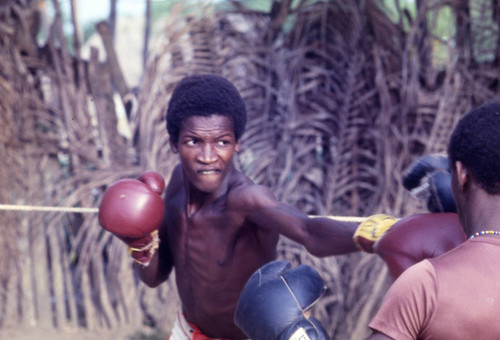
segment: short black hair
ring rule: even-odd
[[[231,82],[223,77],[212,74],[202,74],[198,75],[187,76],[180,81],[175,88],[169,103],[166,115],[167,126],[167,130],[174,143],[178,142],[180,128],[183,121],[192,116],[209,116],[215,114],[227,116],[232,119],[233,123],[234,132],[236,140],[239,140],[245,129],[246,119],[246,110],[244,102],[239,92]]]
[[[448,155],[452,165],[457,161],[461,161],[468,170],[471,171],[473,177],[488,194],[495,195],[500,194],[500,102],[496,101],[478,107],[472,110],[462,117],[452,133],[448,147]]]

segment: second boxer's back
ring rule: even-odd
[[[497,320],[500,312],[498,283],[500,279],[500,271],[494,260],[500,258],[500,238],[484,236],[467,241],[443,255],[429,260],[434,267],[436,278],[436,306],[435,311],[425,333],[432,334],[433,338],[444,339],[472,338],[481,339],[497,339],[500,332],[500,325]]]

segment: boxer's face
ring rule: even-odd
[[[191,116],[182,123],[179,135],[179,139],[176,146],[171,143],[172,151],[179,154],[185,178],[197,189],[203,192],[211,193],[217,190],[221,185],[232,167],[233,155],[240,150],[240,142],[235,139],[232,119],[226,116],[215,114],[208,117],[198,116]]]

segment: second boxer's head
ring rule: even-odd
[[[451,166],[454,167],[456,161],[460,161],[470,172],[475,180],[482,189],[491,195],[500,195],[500,102],[493,102],[481,106],[469,112],[459,121],[452,134],[448,147],[448,153]]]

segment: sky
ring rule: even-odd
[[[108,18],[109,14],[110,2],[109,0],[76,0],[78,8],[78,15],[82,24]],[[145,13],[146,0],[117,0],[117,15],[124,15],[129,16],[140,15],[144,15]],[[65,6],[69,11],[71,0],[60,0],[61,6]],[[154,1],[182,1],[180,0],[151,0]],[[204,0],[208,2],[217,2],[222,0]]]
[[[89,22],[93,22],[108,18],[110,9],[110,0],[76,0],[78,13],[78,17],[82,25]],[[145,0],[117,0],[117,15],[144,15],[145,9]],[[60,3],[62,8],[64,8],[69,13],[71,0],[61,0]]]

